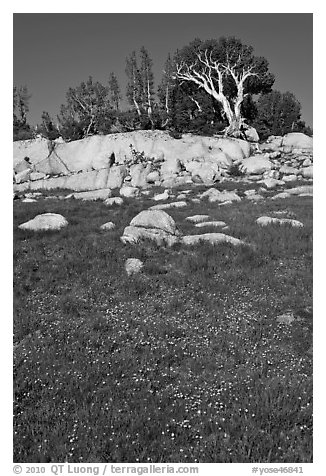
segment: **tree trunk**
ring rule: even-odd
[[[224,133],[225,136],[235,137],[237,138],[241,136],[240,125],[241,127],[241,116],[232,115],[234,116],[229,120],[229,124],[225,130]]]

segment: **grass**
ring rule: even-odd
[[[135,246],[121,244],[120,239],[124,228],[137,213],[154,203],[149,199],[126,200],[122,206],[109,208],[100,202],[81,202],[77,200],[40,200],[36,203],[14,202],[14,462],[54,461],[59,462],[267,462],[312,463],[312,203],[310,197],[292,197],[287,199],[253,203],[246,201],[222,207],[204,201],[182,209],[167,210],[185,235],[217,230],[210,228],[198,230],[184,218],[194,214],[208,214],[212,219],[225,221],[230,228],[226,233],[256,245],[254,249],[243,246],[235,248],[227,244],[161,247],[147,241]],[[62,213],[70,225],[59,232],[35,233],[19,230],[17,225],[43,212]],[[284,209],[288,215],[304,222],[304,228],[296,229],[287,226],[259,228],[255,223],[256,218]],[[125,260],[131,256],[144,261],[143,273],[129,278],[124,269]],[[276,317],[288,311],[294,312],[295,321],[289,325],[277,323]],[[112,232],[101,232],[98,226],[111,220],[118,226]],[[195,186],[191,195],[205,190]]]

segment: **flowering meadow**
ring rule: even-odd
[[[253,203],[245,200],[226,206],[206,202],[190,203],[187,208],[167,210],[183,234],[197,234],[199,230],[185,219],[188,215],[207,214],[213,219],[225,221],[229,228],[226,233],[254,245],[234,247],[230,244],[159,247],[148,240],[136,245],[123,245],[120,240],[124,228],[136,214],[154,204],[149,198],[125,200],[123,205],[109,208],[99,201],[60,200],[51,196],[32,203],[14,201],[14,462],[151,462],[222,463],[277,462],[297,463],[312,462],[312,197],[297,197]],[[60,213],[69,221],[68,227],[58,232],[31,232],[17,229],[18,225],[40,213]],[[282,210],[283,216],[301,220],[305,227],[273,226],[261,228],[254,222],[261,215],[277,216]],[[139,275],[127,276],[124,267],[127,258],[140,258],[145,264]],[[103,232],[99,226],[109,220],[117,224],[114,230]],[[293,316],[288,320],[279,318],[287,313]]]

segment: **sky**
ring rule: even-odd
[[[15,86],[26,85],[31,95],[28,122],[34,125],[41,122],[41,114],[45,109],[54,119],[59,112],[60,105],[65,103],[65,95],[69,87],[77,86],[91,75],[96,80],[106,85],[110,72],[114,72],[117,76],[124,96],[127,79],[125,69],[126,58],[134,50],[139,51],[143,45],[152,57],[156,88],[159,85],[167,55],[188,44],[197,37],[203,40],[225,36],[235,36],[241,39],[243,43],[253,46],[255,55],[265,57],[269,63],[270,70],[276,77],[274,88],[282,92],[291,91],[302,104],[302,118],[308,125],[313,126],[313,15],[308,13],[128,13],[17,13],[13,15],[13,82]]]

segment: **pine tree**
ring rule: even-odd
[[[136,52],[134,50],[126,60],[126,73],[129,80],[127,84],[127,89],[126,93],[128,101],[134,107],[137,113],[140,120],[142,115],[141,110],[142,87],[141,80],[141,76],[137,64]]]
[[[119,84],[116,75],[112,72],[111,71],[108,83],[109,87],[109,98],[111,103],[113,107],[116,111],[119,111],[119,108],[120,102],[122,98],[121,96]]]
[[[154,124],[152,119],[154,98],[154,76],[152,70],[152,61],[147,50],[143,46],[140,51],[140,59],[141,63],[140,68],[140,78],[142,91],[141,98],[141,103],[142,107],[146,114],[153,128]]]

